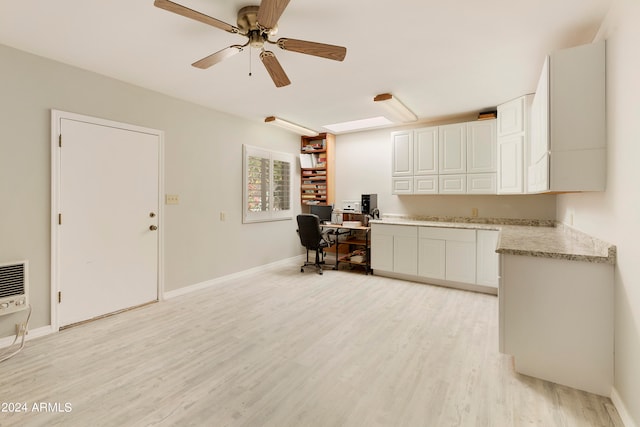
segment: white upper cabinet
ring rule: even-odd
[[[526,185],[527,179],[528,150],[531,131],[530,124],[531,104],[533,100],[533,95],[527,95],[498,106],[497,131],[497,194],[524,194],[528,190]]]
[[[458,123],[439,127],[439,174],[457,174],[466,173],[466,159],[467,155],[466,144],[466,123]]]
[[[400,195],[405,194],[496,194],[496,120],[484,120],[423,128],[414,130],[391,132],[392,148],[392,194]]]
[[[414,175],[429,175],[438,174],[438,127],[431,127],[414,131]]]
[[[483,120],[485,121],[467,122],[467,173],[488,173],[497,171],[496,138],[496,120]]]
[[[413,132],[411,131],[392,132],[392,174],[394,177],[405,176],[413,176]]]
[[[542,72],[532,107],[530,156],[528,166],[528,191],[534,192],[604,191],[606,180],[605,77],[605,41],[557,51],[547,57]]]

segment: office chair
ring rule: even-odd
[[[334,242],[329,238],[328,234],[324,234],[321,230],[319,216],[312,214],[301,214],[297,216],[298,232],[302,246],[306,247],[306,262],[301,266],[300,271],[304,273],[304,268],[310,266],[315,266],[317,270],[318,274],[323,274],[322,267],[324,263],[324,248],[330,247]],[[315,251],[315,261],[309,261],[309,250]]]

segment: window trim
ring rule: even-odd
[[[277,152],[263,148],[243,144],[243,178],[242,219],[244,223],[266,222],[270,221],[289,220],[293,218],[294,167],[294,156],[290,153]],[[265,159],[269,159],[269,187],[268,191],[269,203],[269,209],[264,211],[256,212],[252,212],[248,210],[248,195],[249,191],[248,186],[248,169],[249,157],[260,157]],[[285,210],[274,210],[274,161],[281,161],[289,163],[289,209]]]

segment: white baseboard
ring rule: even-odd
[[[623,401],[614,386],[611,392],[611,399],[622,420],[625,427],[638,427],[638,425],[634,422]]]
[[[208,288],[224,281],[246,276],[290,264],[300,259],[303,255],[299,255],[294,257],[277,261],[272,263],[259,266],[213,279],[187,286],[174,290],[163,293],[163,299],[170,299],[196,291]]]
[[[51,325],[48,325],[43,327],[37,328],[32,330],[30,329],[27,334],[25,340],[26,341],[47,335],[57,332]],[[5,337],[0,339],[0,348],[8,347],[12,344],[14,340],[14,336]]]

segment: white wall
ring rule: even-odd
[[[555,196],[549,195],[486,196],[474,195],[465,196],[413,195],[396,196],[391,194],[391,152],[390,132],[397,129],[383,129],[371,131],[338,135],[336,141],[336,203],[339,207],[342,200],[360,200],[360,194],[377,193],[380,212],[413,215],[458,216],[471,217],[471,208],[477,208],[480,217],[554,219],[556,211]]]
[[[640,56],[637,51],[640,44],[640,3],[636,0],[616,0],[597,38],[607,40],[607,130],[608,159],[607,189],[604,193],[564,195],[558,197],[557,218],[568,224],[572,218],[575,227],[616,245],[618,251],[617,264],[615,268],[615,366],[614,397],[619,397],[636,426],[640,426],[640,331],[640,201],[638,185],[640,181],[640,84]]]
[[[0,45],[0,61],[2,72],[0,89],[0,262],[30,259],[31,300],[34,311],[30,325],[31,329],[49,325],[50,296],[50,109],[58,109],[158,129],[165,131],[165,191],[180,196],[180,205],[165,206],[165,290],[169,291],[300,254],[301,248],[295,230],[295,220],[242,225],[241,221],[242,199],[242,143],[298,154],[300,137],[257,121],[252,122],[182,101],[108,78]],[[0,317],[0,337],[12,335],[22,313]],[[220,222],[220,211],[226,212],[226,222]],[[299,179],[295,179],[294,195],[299,191]]]

